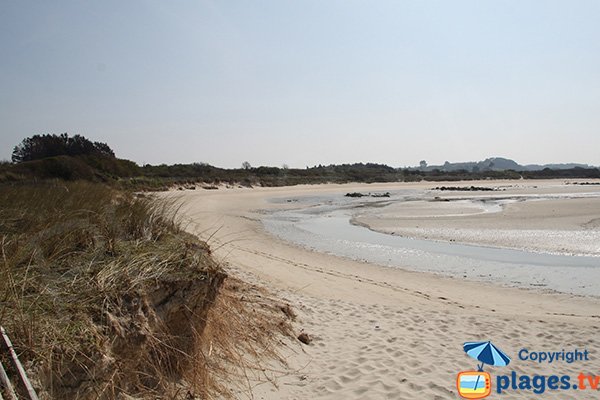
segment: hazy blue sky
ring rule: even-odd
[[[253,165],[306,165],[366,161],[387,163],[394,166],[415,165],[421,158],[433,163],[484,159],[489,156],[506,156],[522,163],[575,161],[600,165],[600,1],[326,1],[129,1],[0,1],[0,158],[9,159],[12,147],[24,137],[37,133],[78,133],[111,144],[118,156],[142,163],[207,162],[218,166],[237,167],[246,159]]]

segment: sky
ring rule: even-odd
[[[581,162],[600,166],[600,1],[458,1],[355,1],[351,0],[193,1],[53,1],[1,0],[0,5],[0,159],[10,159],[12,148],[28,135],[47,133],[81,134],[93,140],[107,142],[119,156],[144,164],[205,162],[221,167],[239,167],[244,160],[255,166],[263,165],[301,167],[334,163],[376,162],[398,167],[418,164],[424,158],[429,164],[478,160],[499,155],[523,163]]]

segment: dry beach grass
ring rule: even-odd
[[[33,185],[4,186],[0,194],[1,267],[0,272],[0,324],[6,328],[42,399],[80,398],[85,399],[142,398],[234,398],[238,396],[222,381],[238,381],[240,374],[260,370],[263,359],[276,359],[277,352],[273,345],[290,333],[289,317],[279,310],[281,305],[259,288],[230,278],[213,258],[208,245],[181,229],[176,217],[179,207],[176,202],[121,192],[100,184],[49,182]],[[245,385],[238,392],[249,393]]]

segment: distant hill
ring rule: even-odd
[[[530,171],[541,170],[548,168],[556,170],[568,169],[577,168],[592,168],[594,167],[587,164],[571,163],[562,163],[558,164],[547,164],[543,165],[533,164],[526,165],[525,168]]]
[[[482,161],[472,162],[458,162],[454,163],[446,162],[442,165],[424,165],[422,161],[421,166],[414,168],[424,171],[432,171],[437,170],[449,172],[454,171],[464,170],[468,172],[497,171],[513,170],[516,171],[537,171],[549,168],[554,170],[558,170],[578,168],[592,168],[594,167],[586,164],[573,163],[555,164],[546,164],[542,165],[536,164],[522,165],[510,159],[499,157],[492,157]]]

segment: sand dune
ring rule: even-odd
[[[486,369],[495,375],[515,370],[518,374],[569,374],[576,376],[580,371],[600,373],[600,357],[596,352],[599,346],[600,300],[559,294],[546,294],[440,277],[433,275],[377,266],[310,251],[285,243],[266,234],[260,222],[261,209],[290,207],[289,204],[267,202],[272,197],[320,193],[381,190],[411,187],[425,190],[429,184],[397,185],[330,185],[286,188],[195,191],[167,195],[182,196],[189,230],[209,240],[218,257],[228,264],[231,272],[264,285],[291,304],[298,314],[297,330],[309,333],[314,339],[310,345],[291,343],[281,351],[289,358],[287,367],[279,366],[268,372],[275,384],[256,377],[253,393],[254,399],[439,399],[458,398],[455,382],[457,372],[475,368],[476,362],[463,353],[462,342],[477,340],[491,340],[514,358],[510,367],[491,367]],[[518,350],[525,347],[541,351],[558,351],[577,347],[590,349],[592,361],[580,363],[539,364],[516,359]],[[598,398],[598,393],[578,391],[547,391],[544,396],[560,399]],[[531,392],[514,391],[503,394],[505,398],[535,398]],[[550,192],[558,182],[535,182],[536,190]],[[240,392],[239,398],[249,398],[248,393]]]

